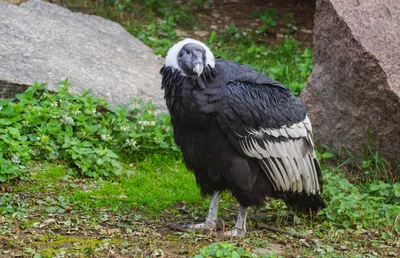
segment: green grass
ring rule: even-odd
[[[169,207],[171,207],[178,203],[184,203],[188,205],[194,204],[200,208],[201,212],[206,212],[208,208],[208,198],[202,198],[199,189],[196,184],[194,176],[192,172],[188,171],[182,159],[179,155],[169,155],[157,153],[155,154],[150,154],[144,159],[141,158],[130,164],[130,169],[134,172],[128,176],[124,175],[106,180],[99,178],[95,179],[77,178],[74,170],[68,167],[68,163],[62,162],[55,163],[41,162],[39,168],[32,163],[28,163],[28,167],[35,167],[27,182],[15,187],[15,191],[23,191],[27,190],[31,192],[39,193],[45,188],[49,190],[57,189],[57,193],[51,202],[55,203],[59,206],[66,206],[66,199],[69,205],[73,203],[78,206],[87,211],[91,211],[95,209],[104,208],[116,211],[125,211],[131,209],[136,209],[149,215],[159,215]],[[227,209],[228,203],[233,200],[228,193],[222,195],[221,202],[221,209]],[[62,201],[58,201],[61,195]],[[85,189],[81,190],[83,184]]]
[[[45,189],[57,189],[57,193],[55,197],[56,202],[61,202],[57,199],[61,196],[70,203],[75,203],[80,206],[92,209],[101,208],[109,208],[113,210],[117,210],[138,209],[149,214],[159,214],[167,208],[179,202],[194,203],[204,203],[199,190],[195,182],[193,174],[187,170],[181,158],[174,155],[157,154],[153,154],[142,160],[138,160],[131,168],[134,172],[128,177],[124,175],[110,180],[97,179],[75,179],[76,177],[70,168],[64,163],[55,164],[44,162],[39,163],[41,167],[36,167],[32,162],[27,165],[34,168],[30,177],[27,182],[15,187],[14,191],[18,192],[27,190],[32,192],[39,193]],[[85,190],[80,189],[83,183],[85,186]],[[4,198],[4,202],[9,202],[10,200]]]
[[[202,202],[199,190],[195,182],[192,174],[186,168],[181,159],[172,158],[167,155],[154,154],[141,161],[132,168],[134,171],[130,178],[123,177],[114,182],[106,181],[99,182],[95,190],[84,192],[76,192],[73,196],[73,200],[84,203],[93,200],[94,206],[107,206],[113,209],[118,208],[138,208],[143,211],[151,213],[155,212],[159,213],[168,207],[178,202],[197,203]]]

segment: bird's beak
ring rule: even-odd
[[[202,74],[203,70],[203,66],[202,63],[196,63],[193,69],[193,73],[194,71],[198,76],[198,77]]]

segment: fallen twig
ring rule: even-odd
[[[320,240],[315,238],[310,237],[310,236],[298,234],[290,231],[270,226],[265,225],[261,225],[257,228],[263,229],[277,233],[285,234],[300,239],[304,239],[309,241],[313,243],[313,244],[317,244]]]

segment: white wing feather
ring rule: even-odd
[[[241,136],[239,142],[243,152],[248,156],[259,159],[263,169],[274,186],[275,190],[284,192],[289,191],[300,193],[304,191],[308,194],[320,193],[321,187],[319,184],[317,168],[315,162],[316,156],[313,147],[311,125],[309,118],[307,116],[304,120],[290,126],[284,126],[278,129],[264,128],[254,129],[256,128],[246,128],[247,136]],[[286,141],[268,141],[262,140],[262,144],[258,144],[265,134],[276,138],[283,137],[287,139]]]

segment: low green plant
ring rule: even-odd
[[[250,252],[242,247],[238,247],[235,243],[220,242],[216,242],[204,247],[199,250],[199,254],[195,255],[194,258],[238,258],[242,257],[257,258],[259,257],[264,258],[272,258],[279,257],[275,254],[269,254],[261,255],[254,253]]]
[[[322,146],[317,146],[315,150],[317,158],[320,162],[328,161],[334,157],[334,154],[330,151],[329,147],[325,145],[320,145]]]
[[[390,184],[379,181],[375,183],[364,185],[358,187],[345,178],[342,171],[338,170],[333,171],[325,171],[324,176],[324,183],[325,181],[323,196],[325,200],[328,200],[328,206],[321,212],[328,220],[349,230],[364,230],[376,228],[388,228],[400,232],[400,223],[395,219],[400,213],[400,183]]]
[[[374,150],[373,144],[368,132],[367,143],[362,144],[361,153],[358,155],[353,154],[346,146],[342,146],[339,150],[335,158],[341,162],[338,168],[342,168],[348,171],[351,171],[350,176],[358,178],[358,181],[361,181],[367,184],[375,183],[379,181],[384,181],[389,183],[396,182],[396,177],[393,173],[392,168],[390,162],[385,159],[378,151]]]
[[[263,12],[257,12],[259,11],[253,12],[250,16],[250,18],[253,18],[260,19],[262,23],[261,24],[257,29],[256,32],[260,34],[265,33],[276,33],[276,27],[280,18],[280,16],[278,12],[274,9],[270,8]]]
[[[391,166],[389,162],[380,155],[378,151],[375,150],[374,146],[376,146],[376,141],[374,141],[371,132],[370,128],[367,128],[367,133],[366,142],[364,142],[362,146],[361,151],[363,158],[360,165],[361,170],[364,172],[364,181],[370,181],[385,180],[389,183],[393,177],[391,173]]]
[[[128,107],[118,106],[111,112],[107,111],[110,107],[103,99],[90,96],[88,90],[81,94],[73,94],[69,93],[71,86],[66,79],[58,85],[58,93],[54,94],[45,89],[45,84],[36,83],[23,93],[17,95],[15,99],[0,100],[0,126],[0,166],[0,183],[15,179],[24,179],[26,170],[24,164],[30,160],[54,160],[61,159],[76,167],[82,176],[92,177],[128,174],[130,170],[119,161],[119,153],[128,153],[132,155],[144,155],[155,150],[176,151],[170,126],[169,116],[162,114],[156,117],[154,105],[134,99],[131,112],[128,111]]]
[[[191,1],[199,7],[204,8],[208,8],[213,5],[214,1],[212,0],[193,0]]]
[[[14,194],[5,193],[0,195],[0,218],[2,215],[6,216],[10,216],[17,219],[22,219],[24,216],[29,206],[29,203],[28,203],[24,200],[18,196],[12,195]]]
[[[288,13],[284,15],[285,19],[286,28],[285,30],[285,34],[288,35],[292,35],[297,33],[298,29],[295,23],[293,15],[294,14]]]

